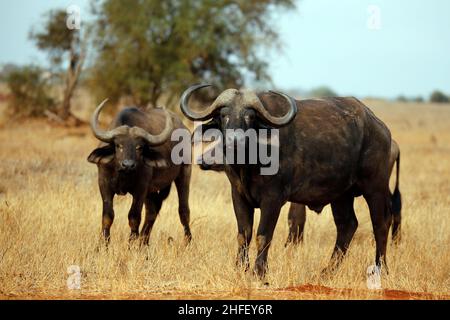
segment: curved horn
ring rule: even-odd
[[[197,120],[202,121],[210,118],[213,111],[219,107],[219,104],[215,102],[209,106],[209,107],[202,111],[196,112],[191,110],[188,104],[189,99],[193,92],[202,88],[213,86],[210,84],[198,84],[193,86],[192,86],[185,91],[182,95],[180,101],[180,106],[181,110],[185,116],[189,119],[193,121]]]
[[[132,127],[130,130],[130,134],[140,137],[147,141],[148,144],[152,146],[157,146],[162,144],[166,142],[170,137],[174,127],[173,124],[171,115],[165,110],[164,111],[165,117],[166,119],[164,128],[162,132],[157,135],[153,135],[143,129],[139,127]]]
[[[108,99],[105,99],[96,109],[91,119],[91,128],[96,138],[100,140],[101,141],[108,143],[112,142],[115,136],[122,133],[126,132],[129,129],[128,126],[121,126],[108,131],[102,131],[98,126],[98,118],[101,111]]]
[[[291,97],[283,93],[275,91],[269,90],[270,93],[278,95],[282,97],[288,101],[289,105],[289,110],[284,116],[280,117],[276,117],[271,115],[263,105],[259,98],[256,95],[256,100],[253,106],[263,118],[269,122],[272,126],[279,127],[286,125],[292,121],[296,115],[298,111],[296,101]]]

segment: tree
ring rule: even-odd
[[[404,95],[399,95],[396,99],[396,101],[406,103],[404,102],[408,102],[408,98]]]
[[[59,110],[59,115],[63,120],[67,120],[71,114],[71,99],[78,83],[83,66],[85,53],[80,34],[80,30],[74,28],[70,29],[67,25],[68,16],[65,10],[51,10],[46,15],[43,28],[36,32],[30,32],[30,37],[36,44],[38,48],[48,53],[53,66],[56,66],[58,72],[60,72],[63,64],[67,64],[67,69],[64,82],[63,97]]]
[[[430,102],[441,103],[446,103],[450,102],[450,101],[449,97],[440,91],[439,90],[435,90],[430,96]]]
[[[46,111],[54,106],[54,101],[49,94],[49,79],[46,75],[44,70],[36,66],[30,65],[29,66],[19,67],[11,67],[4,76],[8,87],[11,93],[11,99],[9,102],[10,107],[13,114],[19,116],[42,116]]]
[[[176,0],[147,0],[126,2],[119,0],[104,0],[93,2],[94,26],[94,45],[97,50],[91,81],[99,96],[108,97],[114,101],[125,95],[130,96],[136,105],[141,106],[151,105],[156,106],[163,93],[172,94],[171,98],[191,84],[205,81],[223,87],[244,85],[244,76],[250,75],[253,81],[265,81],[270,79],[267,73],[268,62],[261,55],[261,49],[279,46],[278,38],[271,16],[274,8],[294,8],[294,0],[200,0],[196,1]]]

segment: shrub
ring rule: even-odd
[[[398,97],[397,95],[396,101],[406,103],[411,102],[420,103],[424,102],[424,101],[423,97],[419,96],[414,97],[408,96],[410,97],[403,95],[399,95]]]
[[[5,79],[11,93],[11,99],[9,103],[11,113],[20,116],[40,116],[44,114],[44,111],[54,107],[54,101],[49,94],[49,81],[48,77],[44,77],[45,73],[40,67],[30,65],[30,66],[17,67],[10,71],[5,75]]]
[[[450,100],[448,96],[447,96],[443,93],[440,91],[436,90],[431,94],[430,98],[430,102],[441,103],[446,103],[450,102]]]
[[[397,97],[396,100],[396,101],[401,102],[408,102],[408,99],[403,95],[401,95]]]

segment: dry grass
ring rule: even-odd
[[[368,104],[389,126],[402,151],[401,185],[404,204],[403,242],[397,247],[389,246],[387,255],[391,274],[382,276],[383,287],[395,290],[376,293],[366,290],[365,270],[374,260],[374,244],[367,207],[360,198],[356,203],[359,226],[347,258],[336,275],[326,279],[319,277],[319,271],[327,264],[335,239],[335,229],[329,206],[319,215],[308,211],[305,242],[301,247],[283,247],[287,234],[287,205],[282,211],[269,256],[270,269],[267,277],[270,287],[265,287],[248,274],[237,271],[234,266],[236,250],[236,224],[230,200],[230,187],[225,175],[194,169],[191,196],[193,244],[184,247],[181,225],[178,218],[175,188],[164,205],[152,233],[150,246],[144,249],[128,248],[127,240],[129,231],[127,219],[130,197],[115,197],[116,219],[112,228],[112,242],[108,251],[97,248],[101,219],[101,202],[96,181],[96,168],[85,160],[97,143],[87,128],[73,129],[53,128],[40,121],[5,124],[0,132],[0,298],[273,298],[277,299],[314,298],[449,298],[450,292],[450,106],[401,104],[372,101]],[[67,290],[67,268],[71,265],[80,265],[82,272],[81,290]],[[411,292],[426,292],[430,294],[411,296]],[[252,243],[251,260],[255,259],[255,247]]]

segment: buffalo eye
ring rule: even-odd
[[[141,145],[137,145],[136,148],[137,151],[141,151],[142,150],[142,146]]]
[[[255,114],[252,112],[249,111],[244,114],[244,120],[247,126],[251,125],[255,117]]]
[[[225,124],[227,124],[229,121],[229,108],[225,107],[221,109],[220,113],[221,121]]]
[[[119,144],[117,144],[116,147],[119,151],[123,151],[123,145]]]

